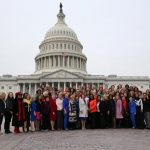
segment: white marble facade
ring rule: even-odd
[[[35,65],[36,63],[35,73],[31,75],[20,75],[16,76],[6,75],[0,76],[0,91],[8,92],[11,91],[14,93],[19,91],[24,92],[28,92],[33,96],[38,88],[39,88],[40,84],[46,84],[50,86],[60,88],[71,87],[75,86],[77,88],[80,86],[85,86],[98,87],[102,85],[109,87],[112,85],[125,84],[133,85],[137,86],[140,90],[144,91],[150,88],[150,78],[145,76],[144,77],[140,76],[120,76],[112,75],[108,76],[98,75],[91,75],[87,74],[86,65],[87,60],[86,56],[82,53],[83,47],[75,33],[65,22],[65,16],[61,7],[57,16],[58,20],[54,27],[50,28],[46,34],[44,39],[41,43],[39,47],[40,52],[35,58]]]

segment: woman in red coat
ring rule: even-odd
[[[50,119],[51,129],[54,130],[55,130],[54,127],[55,126],[56,114],[57,109],[55,97],[53,94],[51,99],[50,97],[50,102],[49,100],[50,106]]]

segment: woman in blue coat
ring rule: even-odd
[[[64,129],[67,130],[68,130],[68,126],[69,112],[69,99],[68,94],[66,94],[63,100],[63,104],[64,118]]]
[[[135,116],[136,114],[136,105],[135,101],[133,97],[130,97],[129,108],[130,112],[130,116],[132,124],[132,128],[136,128]]]
[[[31,131],[35,132],[33,131],[35,131],[35,127],[36,115],[36,101],[35,103],[36,98],[34,97],[32,97],[32,100],[30,108],[31,108]]]

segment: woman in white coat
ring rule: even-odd
[[[79,99],[79,117],[81,121],[82,129],[83,131],[85,129],[86,121],[88,117],[88,108],[89,98],[83,94],[82,95]]]

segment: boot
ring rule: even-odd
[[[19,128],[18,126],[17,131],[19,133],[21,133]]]
[[[18,133],[17,128],[16,126],[14,129],[14,133]]]

